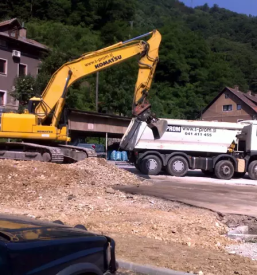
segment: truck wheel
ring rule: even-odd
[[[137,170],[141,172],[140,163],[141,162],[136,163],[135,161],[134,165]]]
[[[233,177],[234,173],[234,167],[232,163],[230,161],[226,160],[222,160],[218,162],[215,167],[215,176],[219,179],[229,180]]]
[[[209,170],[205,170],[203,169],[201,170],[203,174],[209,177],[213,176],[214,172]]]
[[[140,161],[140,163],[139,167],[141,172],[148,175],[158,175],[162,168],[162,163],[159,157],[155,155],[149,155],[145,157]]]
[[[186,159],[184,157],[180,156],[176,156],[172,158],[168,161],[167,168],[167,170],[170,175],[178,177],[182,177],[186,175],[187,172],[189,167],[188,168],[188,163]]]
[[[257,180],[257,160],[253,161],[252,161],[249,166],[248,169],[248,173],[249,177],[253,180]]]

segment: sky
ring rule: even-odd
[[[188,6],[191,6],[193,3],[193,7],[205,4],[206,2],[211,7],[215,4],[216,4],[220,7],[228,9],[232,11],[249,15],[250,14],[256,16],[257,16],[257,0],[179,0],[183,2]]]

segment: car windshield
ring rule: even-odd
[[[80,143],[76,146],[80,147],[94,149],[94,148],[93,144]]]
[[[95,152],[105,152],[105,146],[101,144],[96,144],[95,150],[97,151]]]

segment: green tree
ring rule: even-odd
[[[28,76],[18,77],[16,78],[14,82],[15,87],[14,91],[11,92],[11,94],[15,99],[19,101],[19,111],[22,112],[27,106],[30,98],[31,98],[36,95],[35,90],[35,85],[36,83],[34,77],[30,76],[32,75],[26,75]]]
[[[3,0],[0,4],[0,19],[4,19],[17,17],[24,23],[27,28],[28,37],[45,44],[51,49],[48,56],[43,56],[39,76],[35,79],[34,94],[41,94],[53,73],[66,62],[75,58],[84,53],[96,50],[150,31],[156,28],[160,30],[163,37],[160,52],[160,59],[150,96],[152,108],[159,116],[165,117],[194,119],[201,113],[201,109],[209,103],[224,86],[230,86],[239,85],[242,91],[252,90],[257,93],[257,17],[242,15],[216,6],[210,7],[206,4],[193,9],[186,6],[178,0],[134,0],[130,1],[120,0],[58,0],[54,1],[46,0],[31,1],[27,0]],[[99,99],[99,111],[125,115],[131,115],[131,106],[138,67],[134,59],[123,64],[100,72]],[[95,75],[91,75],[78,81],[70,87],[67,98],[67,106],[84,110],[95,110]]]

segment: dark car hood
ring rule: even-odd
[[[67,238],[86,237],[90,237],[94,236],[99,238],[100,236],[86,231],[66,226],[48,222],[44,222],[37,220],[27,218],[8,215],[0,215],[0,236],[2,240],[4,239],[7,241],[15,242],[26,241],[47,240]]]

